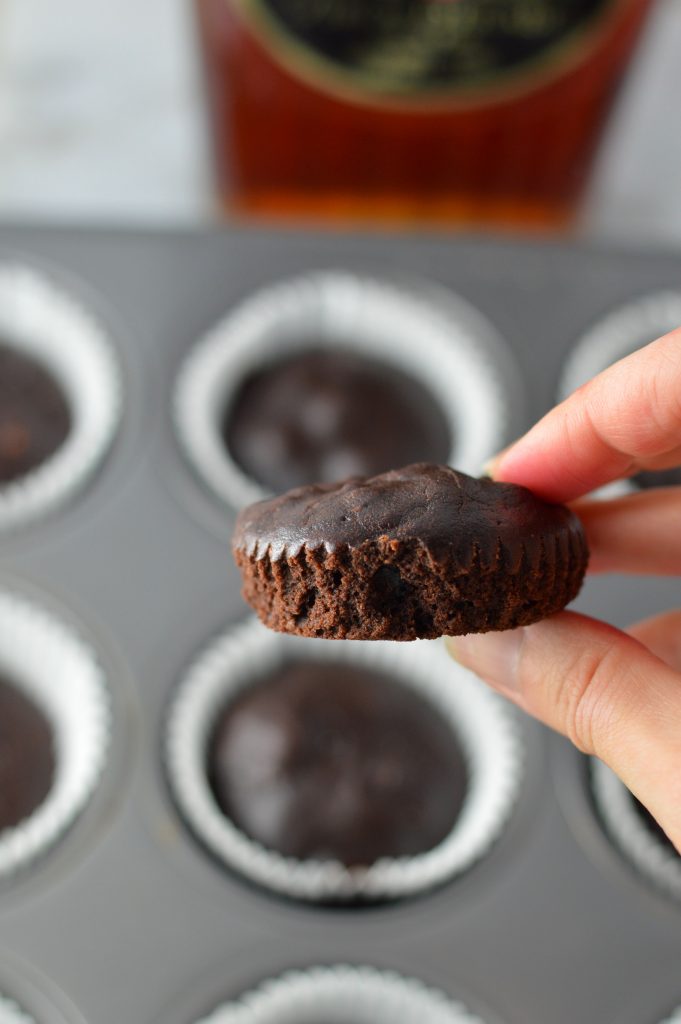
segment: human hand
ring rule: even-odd
[[[448,638],[447,645],[455,658],[532,715],[569,737],[579,749],[606,762],[650,811],[681,853],[681,611],[674,611],[640,622],[624,632],[579,614],[564,612],[537,624],[511,631]],[[574,393],[493,462],[489,470],[494,479],[521,484],[548,501],[570,502],[609,482],[645,469],[664,469],[681,464],[681,328],[613,365]],[[589,571],[681,575],[681,487],[644,491],[615,500],[578,502],[573,506],[584,523],[592,554]]]

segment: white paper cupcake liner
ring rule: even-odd
[[[660,1022],[660,1024],[681,1024],[681,1006],[679,1006],[671,1015],[663,1021]]]
[[[0,1024],[35,1024],[34,1018],[29,1015],[25,1012],[13,1001],[0,994]]]
[[[104,767],[110,731],[110,704],[104,674],[92,650],[68,627],[36,605],[8,592],[0,591],[0,674],[28,696],[45,715],[53,730],[55,763],[54,777],[48,796],[30,815],[13,827],[0,831],[0,881],[44,854],[66,831],[86,805],[96,787]]]
[[[669,895],[681,900],[681,855],[677,854],[648,828],[635,807],[631,793],[611,769],[595,758],[591,765],[593,793],[597,808],[607,831],[614,842],[639,872]]]
[[[578,388],[611,365],[668,332],[681,326],[681,292],[665,291],[651,294],[620,307],[596,323],[579,341],[565,363],[559,385],[558,401],[562,401]],[[620,480],[599,489],[596,493],[599,498],[614,498],[634,491],[636,487],[628,480]]]
[[[0,531],[22,524],[64,503],[83,485],[103,458],[114,436],[121,416],[122,394],[120,369],[105,331],[99,322],[59,287],[32,269],[16,264],[0,264],[0,344],[13,347],[45,366],[63,391],[71,413],[71,429],[63,444],[46,460],[24,476],[0,487]]]
[[[481,1018],[471,1013],[460,1003],[414,979],[368,967],[339,965],[289,972],[277,978],[268,980],[233,1002],[224,1004],[195,1024],[319,1024],[323,1021],[337,1021],[349,1024],[482,1024]]]
[[[177,432],[186,454],[210,488],[228,504],[239,507],[267,496],[269,491],[246,474],[228,452],[219,430],[224,411],[249,375],[271,359],[310,348],[331,347],[379,359],[414,378],[431,393],[445,416],[451,436],[450,465],[477,476],[484,462],[509,439],[513,401],[520,385],[509,352],[494,328],[473,306],[442,288],[377,279],[340,271],[309,273],[259,291],[246,300],[209,332],[187,357],[177,380],[174,411]]]
[[[521,784],[523,751],[516,718],[511,709],[470,673],[453,662],[440,642],[416,641],[412,644],[317,640],[272,633],[254,619],[230,629],[211,644],[190,668],[171,707],[166,736],[166,757],[169,780],[181,812],[190,827],[219,860],[256,883],[280,893],[309,901],[394,899],[425,891],[465,871],[488,851],[501,832],[515,802]],[[297,860],[264,848],[241,832],[220,809],[211,791],[206,772],[206,751],[216,718],[229,699],[291,659],[354,664],[384,672],[429,700],[451,726],[466,758],[469,776],[467,794],[453,830],[438,846],[418,856],[379,860],[369,867],[349,868],[337,861]]]

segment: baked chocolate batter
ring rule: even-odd
[[[55,764],[54,759],[52,730],[46,718],[38,708],[21,690],[4,679],[0,677],[0,835],[4,829],[11,828],[30,815],[44,800],[51,788]]]
[[[337,859],[349,866],[368,865],[383,857],[413,856],[433,848],[447,836],[458,817],[468,782],[463,756],[453,732],[432,705],[411,690],[371,670],[350,665],[305,661],[290,663],[242,693],[220,714],[209,747],[207,768],[212,789],[222,810],[243,832],[266,847],[293,858]]]
[[[10,482],[26,474],[49,458],[61,445],[68,435],[71,425],[71,414],[65,397],[49,372],[37,362],[15,349],[0,342],[0,484]]]
[[[278,631],[335,639],[384,639],[405,640],[506,629],[535,622],[562,609],[579,592],[588,559],[586,540],[579,520],[568,507],[545,503],[522,487],[473,478],[444,466],[417,464],[367,479],[357,478],[334,484],[303,487],[244,509],[237,519],[232,548],[244,582],[243,595],[267,626]]]
[[[233,457],[248,474],[275,493],[305,484],[329,481],[355,475],[373,475],[407,463],[421,460],[447,462],[452,441],[445,417],[434,398],[419,382],[394,368],[349,352],[306,351],[269,366],[247,379],[223,418],[223,438]]]

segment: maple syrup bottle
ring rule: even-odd
[[[220,197],[231,211],[299,219],[452,222],[547,228],[569,224],[583,192],[599,137],[652,0],[196,0],[208,91]]]

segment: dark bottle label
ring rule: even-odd
[[[373,97],[418,98],[465,95],[525,87],[555,74],[567,62],[578,60],[607,19],[607,14],[621,5],[621,0],[233,0],[261,39],[293,72],[320,85]]]

